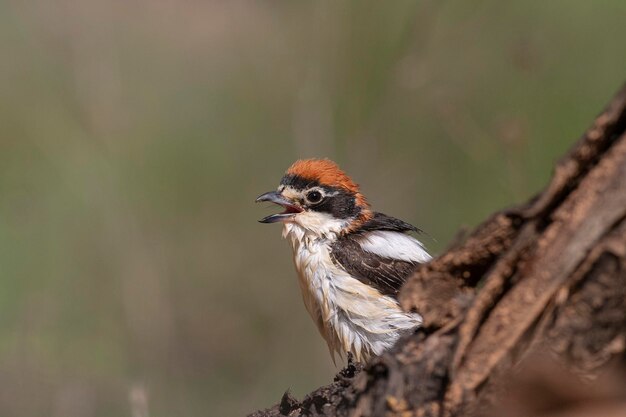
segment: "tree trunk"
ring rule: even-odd
[[[420,267],[407,282],[400,293],[402,308],[419,312],[424,318],[424,326],[415,333],[399,341],[394,348],[366,365],[344,369],[331,385],[320,388],[298,402],[286,392],[281,402],[268,410],[255,412],[251,416],[441,416],[549,414],[550,410],[575,412],[582,403],[591,404],[604,415],[626,415],[624,404],[626,381],[622,375],[607,376],[586,387],[584,380],[595,377],[613,357],[613,368],[624,365],[626,341],[626,86],[556,167],[551,181],[544,191],[523,206],[498,212],[436,259]],[[566,364],[567,372],[554,364]]]

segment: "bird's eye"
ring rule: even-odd
[[[322,194],[318,191],[314,191],[307,192],[306,199],[309,203],[316,203],[320,202],[322,198]]]

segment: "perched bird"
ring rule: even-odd
[[[345,353],[359,361],[366,361],[373,355],[378,355],[393,345],[401,335],[419,326],[423,320],[419,314],[402,311],[397,300],[397,292],[417,264],[429,261],[431,257],[418,240],[407,233],[420,231],[404,221],[373,211],[357,185],[333,161],[326,159],[297,160],[287,171],[276,190],[257,197],[256,202],[272,202],[285,208],[282,213],[270,215],[260,220],[261,223],[283,222],[283,236],[290,242],[304,302],[319,331],[326,341],[334,362],[336,352],[341,356]]]

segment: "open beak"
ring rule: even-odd
[[[297,214],[303,211],[303,210],[300,206],[296,205],[291,201],[285,198],[283,195],[276,191],[272,191],[263,194],[256,199],[255,202],[271,202],[283,207],[285,211],[275,214],[267,216],[260,220],[261,223],[273,223],[287,220],[293,217]]]

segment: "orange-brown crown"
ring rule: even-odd
[[[321,185],[329,186],[339,188],[354,194],[357,205],[363,209],[369,211],[369,205],[364,196],[360,193],[359,186],[334,162],[328,159],[305,159],[296,161],[286,172],[289,175],[297,176],[304,179],[317,181]]]

